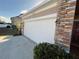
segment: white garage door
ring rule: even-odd
[[[42,19],[37,19],[39,20],[35,19],[37,20],[25,21],[24,26],[24,35],[28,37],[34,41],[38,43],[45,42],[54,43],[54,39],[55,29],[55,20],[57,19],[50,18],[46,19],[40,18]]]

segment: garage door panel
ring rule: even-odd
[[[54,39],[55,29],[55,19],[47,19],[45,20],[32,21],[26,21],[24,24],[24,35],[28,37],[38,43],[43,42],[45,42],[54,43]]]

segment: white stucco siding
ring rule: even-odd
[[[58,15],[54,14],[53,15],[49,15],[37,18],[31,19],[27,19],[29,20],[24,21],[24,35],[28,37],[38,43],[43,42],[55,43],[54,42],[54,38],[55,30],[55,26],[56,16]]]

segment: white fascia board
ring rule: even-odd
[[[23,20],[28,22],[31,21],[36,21],[48,19],[48,18],[55,19],[57,18],[57,13],[54,13],[54,14],[42,16],[42,17],[31,18]]]

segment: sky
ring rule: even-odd
[[[42,2],[44,0],[0,0],[0,16],[7,18],[8,18],[19,15],[19,14],[27,12],[35,6]]]

